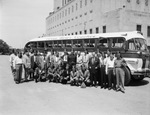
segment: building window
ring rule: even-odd
[[[148,26],[147,29],[147,36],[150,37],[150,26]]]
[[[65,4],[66,4],[66,0],[65,0]]]
[[[140,4],[140,0],[136,0],[136,3],[139,4]]]
[[[90,29],[90,34],[92,34],[92,29]]]
[[[93,13],[93,10],[90,10],[90,13]]]
[[[127,2],[130,2],[130,0],[127,0]]]
[[[67,8],[65,11],[65,16],[67,16]]]
[[[70,8],[68,8],[68,14],[70,14]]]
[[[80,36],[82,33],[82,31],[80,31]]]
[[[137,25],[136,29],[137,31],[141,31],[141,25]]]
[[[85,0],[85,7],[87,4],[87,0]]]
[[[74,35],[73,32],[72,35]]]
[[[64,0],[62,0],[62,6],[64,6]]]
[[[82,8],[82,0],[80,0],[80,8]]]
[[[74,12],[74,6],[72,6],[72,12]]]
[[[145,0],[145,5],[148,6],[148,0]]]
[[[76,2],[76,10],[78,10],[78,4]]]
[[[77,32],[75,32],[75,35],[77,35]]]
[[[99,33],[99,27],[96,28],[96,33]]]
[[[87,34],[87,30],[84,30],[84,34]]]
[[[64,17],[64,10],[62,13],[62,17]]]
[[[103,26],[103,33],[106,33],[106,26]]]
[[[61,12],[60,14],[60,20],[61,18]]]

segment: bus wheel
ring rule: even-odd
[[[129,69],[126,67],[124,67],[125,75],[125,85],[128,85],[131,80],[131,75]]]
[[[135,81],[140,81],[144,79],[144,75],[134,75],[136,76],[132,76],[132,80]]]

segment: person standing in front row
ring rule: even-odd
[[[100,80],[101,78],[100,82],[101,80],[101,88],[106,88],[107,83],[106,85],[107,81],[106,83],[106,75],[105,71],[106,59],[104,52],[103,51],[100,59],[100,69],[101,73],[100,71],[101,75]]]
[[[16,53],[14,49],[13,49],[11,54],[10,57],[9,61],[10,61],[11,70],[14,78],[15,75],[14,68],[13,67],[13,63],[16,56]]]
[[[83,65],[83,58],[80,51],[78,51],[77,58],[77,64],[76,65],[78,70],[82,69],[81,68],[82,63]]]
[[[83,57],[83,63],[86,67],[87,69],[88,67],[89,59],[89,55],[87,50],[85,50]]]
[[[31,62],[30,58],[29,53],[26,49],[24,52],[25,54],[23,56],[23,61],[24,73],[25,83],[28,79],[28,78],[31,66],[31,64],[30,60]]]
[[[89,61],[89,65],[87,66],[89,66],[90,76],[91,85],[95,86],[96,88],[97,86],[97,76],[96,76],[98,71],[99,65],[99,60],[96,56],[95,51],[94,53],[93,51],[92,56]]]
[[[117,91],[120,90],[124,93],[125,93],[124,83],[125,81],[125,73],[123,69],[123,68],[126,64],[125,60],[122,58],[120,52],[117,52],[116,58],[117,56],[117,58],[114,63],[115,71],[116,79],[117,87]]]
[[[68,55],[68,60],[67,58],[68,62],[70,71],[71,71],[73,65],[74,66],[75,65],[76,67],[76,63],[77,59],[75,54],[73,50],[73,48],[70,55]]]
[[[15,80],[16,84],[19,84],[21,82],[22,72],[23,61],[22,58],[22,53],[20,52],[19,51],[18,56],[15,57],[14,61],[13,65],[14,64],[13,66],[16,71]]]
[[[114,90],[116,88],[115,84],[114,71],[114,63],[115,59],[113,54],[110,54],[110,58],[107,60],[106,67],[106,75],[108,75],[108,90],[111,90],[112,88],[112,82],[113,80]]]

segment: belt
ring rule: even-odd
[[[18,65],[23,65],[21,64],[15,64]]]

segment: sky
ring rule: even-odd
[[[48,16],[49,12],[53,11],[53,0],[0,0],[0,39],[2,39],[10,46],[14,48],[24,48],[24,46],[29,40],[43,35],[44,33],[45,35],[46,25],[46,17]]]

